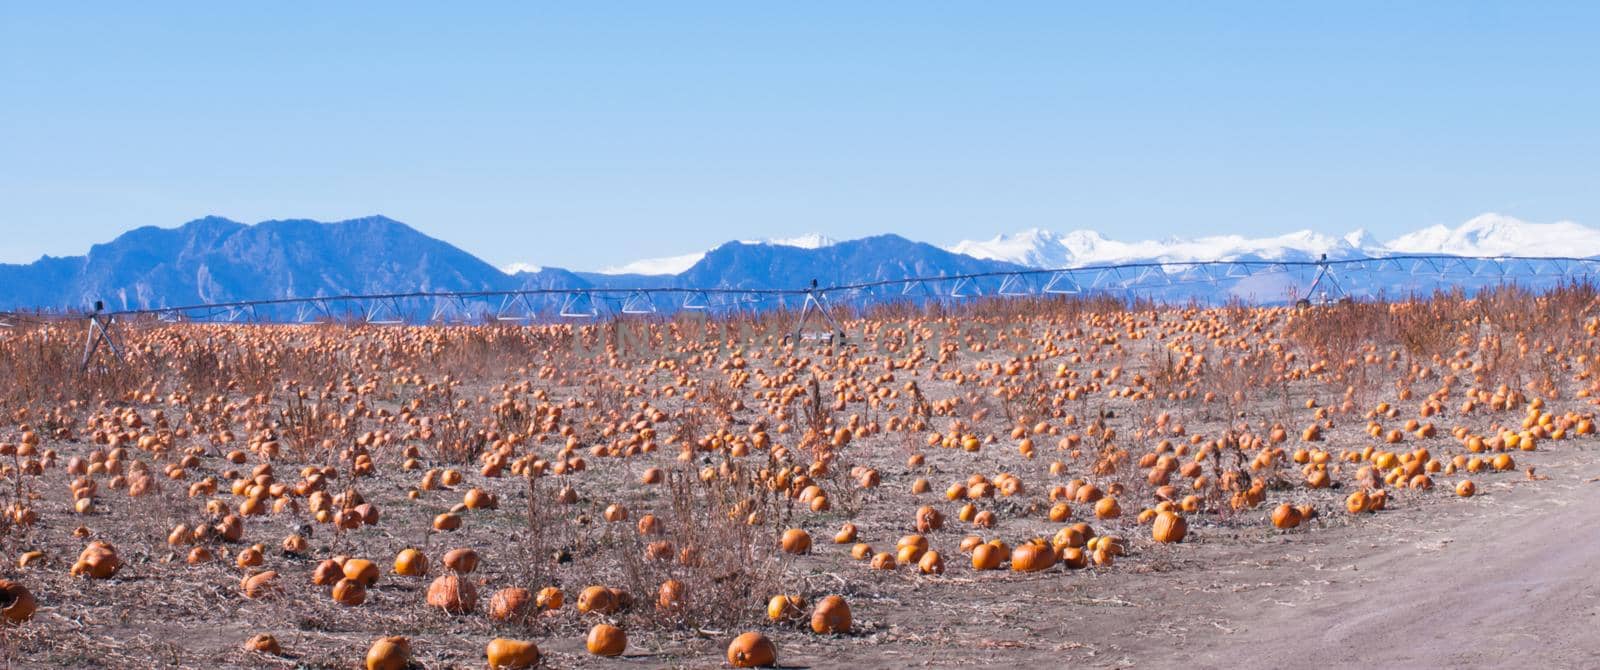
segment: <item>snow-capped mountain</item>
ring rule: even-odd
[[[1531,223],[1495,213],[1485,213],[1453,229],[1442,225],[1434,225],[1392,240],[1385,247],[1392,253],[1441,254],[1465,256],[1506,256],[1585,257],[1600,255],[1600,230],[1569,221],[1549,223]]]
[[[1231,235],[1126,242],[1108,239],[1096,231],[1080,230],[1059,234],[1036,228],[983,240],[967,240],[948,246],[947,250],[979,258],[1004,261],[1039,268],[1062,268],[1135,262],[1173,262],[1215,260],[1316,260],[1325,254],[1330,259],[1373,257],[1401,254],[1438,254],[1468,256],[1600,256],[1600,230],[1567,221],[1546,224],[1530,223],[1492,212],[1474,218],[1455,228],[1436,225],[1381,243],[1363,228],[1339,237],[1306,230],[1273,237],[1255,238]]]
[[[502,272],[509,275],[514,275],[522,273],[537,273],[542,271],[543,267],[535,264],[518,262],[520,263],[513,263],[497,268]]]
[[[688,270],[705,257],[708,251],[703,251],[679,255],[644,259],[617,266],[601,269],[595,274],[610,275],[676,275]],[[796,237],[759,240],[740,240],[744,245],[767,245],[805,249],[817,249],[834,245],[839,242],[833,238],[815,233],[810,233]]]

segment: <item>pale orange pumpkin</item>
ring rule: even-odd
[[[446,574],[435,579],[430,585],[426,594],[426,604],[453,614],[460,614],[472,611],[476,607],[477,593],[475,585],[469,580],[463,579],[455,574]]]
[[[528,590],[518,587],[509,587],[495,592],[488,601],[487,608],[487,613],[491,619],[498,621],[509,621],[524,616],[534,602],[534,596]]]

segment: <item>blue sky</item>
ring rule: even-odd
[[[1600,222],[1600,3],[1084,3],[520,3],[106,3],[5,3],[0,13],[0,263],[78,253],[133,226],[172,226],[211,213],[249,222],[273,218],[338,219],[382,212],[499,264],[520,261],[585,269],[698,250],[728,239],[820,233],[843,238],[889,231],[940,244],[1031,227],[1097,229],[1119,240],[1208,233],[1273,234],[1308,228],[1339,234],[1363,226],[1382,238],[1492,210],[1536,221]]]

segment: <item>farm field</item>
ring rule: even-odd
[[[1537,295],[1509,288],[1479,295],[1297,308],[1131,306],[1102,299],[992,300],[932,311],[890,306],[843,318],[845,341],[793,341],[793,315],[625,318],[599,324],[428,326],[119,324],[120,357],[103,352],[82,372],[83,323],[21,326],[0,336],[1,611],[0,660],[13,667],[363,668],[541,667],[560,668],[724,667],[774,654],[780,667],[986,667],[1002,660],[1102,667],[1585,667],[1600,649],[1587,627],[1600,612],[1600,544],[1580,523],[1600,501],[1594,391],[1600,387],[1600,314],[1594,289],[1580,284]]]

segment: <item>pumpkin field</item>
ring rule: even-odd
[[[845,339],[796,338],[793,313],[653,316],[562,324],[426,326],[117,323],[118,352],[102,350],[82,369],[83,322],[25,323],[0,335],[0,664],[43,668],[335,668],[982,667],[1011,662],[1096,667],[1584,666],[1600,646],[1587,631],[1600,611],[1600,550],[1584,524],[1600,502],[1595,393],[1600,390],[1600,299],[1589,285],[1536,293],[1515,289],[1307,307],[1153,305],[1100,298],[996,299],[941,306],[888,305],[839,315]]]

